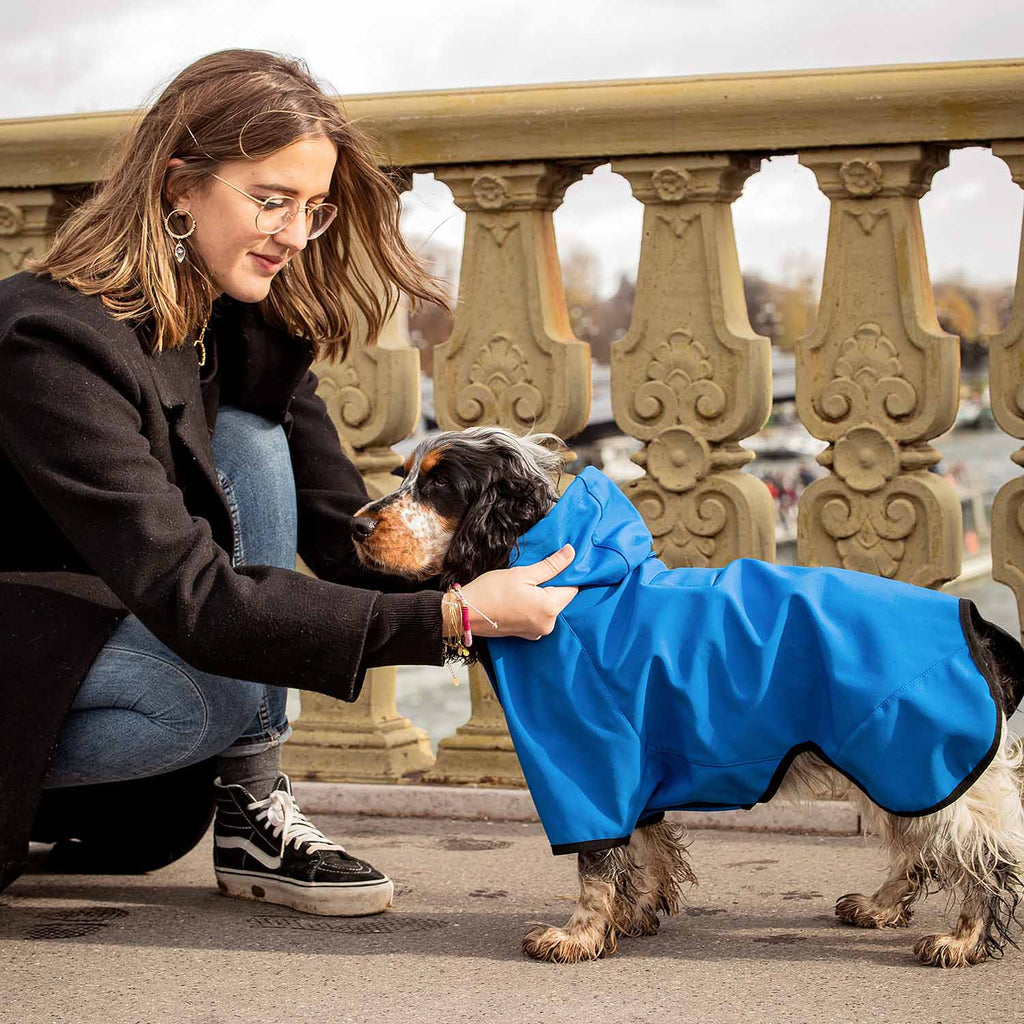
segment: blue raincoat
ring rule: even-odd
[[[549,636],[535,642],[509,638],[487,640],[486,666],[503,708],[523,771],[555,854],[626,844],[635,826],[667,809],[743,809],[770,798],[797,752],[811,750],[842,772],[882,807],[903,816],[929,813],[952,801],[978,777],[995,752],[1000,732],[999,692],[978,667],[991,674],[971,625],[972,604],[949,595],[849,570],[784,566],[742,558],[721,569],[668,569],[653,553],[651,536],[639,514],[614,482],[590,467],[572,483],[552,511],[521,538],[513,561],[535,562],[571,541],[577,553],[572,565],[549,583],[581,588]]]

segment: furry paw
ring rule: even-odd
[[[925,965],[944,968],[965,967],[980,963],[987,958],[984,948],[950,935],[935,934],[923,937],[915,945],[913,951],[919,962]]]
[[[909,906],[899,905],[892,907],[879,907],[873,903],[870,897],[857,893],[851,893],[841,897],[836,901],[835,914],[844,923],[863,928],[908,927],[912,916],[912,910]]]
[[[577,963],[596,959],[614,953],[617,946],[614,929],[606,928],[600,930],[593,928],[577,933],[572,933],[560,928],[539,924],[526,933],[522,941],[522,949],[529,957],[539,960],[558,963]]]

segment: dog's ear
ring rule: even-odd
[[[442,568],[442,585],[447,587],[454,583],[466,583],[484,572],[507,566],[510,552],[518,534],[510,535],[506,519],[496,507],[498,496],[493,480],[481,493],[478,499],[467,509],[454,534],[447,550]]]
[[[442,584],[447,587],[453,582],[464,583],[487,571],[507,567],[518,538],[540,520],[549,509],[548,491],[537,481],[500,476],[491,480],[463,517],[450,543],[442,569]]]
[[[392,475],[404,480],[407,474],[406,468],[402,465],[398,465],[391,471],[391,475]]]

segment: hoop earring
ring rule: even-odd
[[[172,252],[179,265],[183,262],[187,251],[182,243],[182,240],[192,235],[196,226],[196,222],[193,216],[189,211],[181,209],[174,209],[167,214],[164,220],[165,231],[173,238],[177,240],[177,244]],[[190,229],[183,234],[177,234],[173,232],[169,224],[169,220],[172,215],[187,216],[191,223]]]

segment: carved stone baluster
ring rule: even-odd
[[[580,164],[527,163],[441,168],[434,173],[451,188],[456,203],[467,215],[458,304],[452,336],[434,351],[435,404],[438,423],[447,430],[494,423],[520,433],[545,430],[568,438],[581,430],[588,420],[591,389],[588,347],[571,335],[551,217],[567,186],[588,169]],[[476,665],[470,671],[472,710],[471,719],[439,744],[437,765],[426,777],[433,782],[520,785],[525,784],[501,710],[483,670]]]
[[[296,778],[336,781],[396,781],[409,772],[424,770],[434,762],[427,734],[397,712],[395,667],[370,669],[359,698],[351,705],[320,694],[303,691],[301,716],[294,724],[293,736],[283,749],[285,769]],[[318,394],[324,399],[337,430],[365,479],[372,498],[392,491],[398,481],[390,472],[402,462],[389,446],[412,433],[419,416],[420,385],[418,352],[409,346],[404,304],[390,321],[376,348],[353,347],[344,361],[334,365],[322,363],[314,367],[320,379]]]
[[[42,255],[52,242],[53,233],[67,208],[67,200],[65,194],[55,190],[40,188],[20,190],[0,190],[0,279],[23,270],[27,259]]]
[[[458,303],[452,336],[434,351],[435,404],[438,423],[445,429],[459,429],[476,425],[497,424],[520,433],[546,430],[568,438],[586,426],[590,404],[589,347],[571,335],[552,222],[552,212],[560,203],[566,187],[583,174],[583,166],[543,163],[476,166],[437,169],[435,176],[450,186],[455,202],[467,214]]]
[[[763,426],[771,405],[770,341],[753,333],[749,324],[735,244],[730,205],[758,163],[742,155],[631,158],[612,161],[612,169],[629,179],[635,196],[644,204],[643,238],[631,329],[612,346],[612,396],[616,422],[625,432],[649,443],[634,459],[647,473],[625,489],[650,526],[658,555],[671,566],[721,566],[740,556],[774,559],[774,508],[765,484],[739,469],[755,457],[737,443]]]
[[[842,566],[933,587],[958,575],[962,548],[962,516],[954,488],[928,469],[942,458],[927,442],[952,426],[957,406],[959,359],[958,339],[943,332],[936,320],[920,221],[919,198],[927,191],[933,173],[947,164],[948,151],[935,147],[907,145],[806,151],[799,160],[813,170],[831,208],[823,287],[816,329],[797,345],[797,407],[802,422],[813,435],[831,444],[817,459],[833,472],[809,487],[800,502],[797,551],[802,564]]]
[[[1022,239],[1014,306],[1010,321],[1004,330],[989,340],[989,380],[991,404],[997,422],[1003,431],[1017,438],[1024,438],[1024,229]],[[993,564],[993,578],[1011,588],[1016,595],[1020,622],[1024,622],[1024,477],[1019,477],[1002,486],[996,496],[991,513]],[[993,143],[992,151],[1007,163],[1014,181],[1024,188],[1024,141],[1013,141]],[[1013,454],[1012,460],[1024,468],[1024,447]]]

